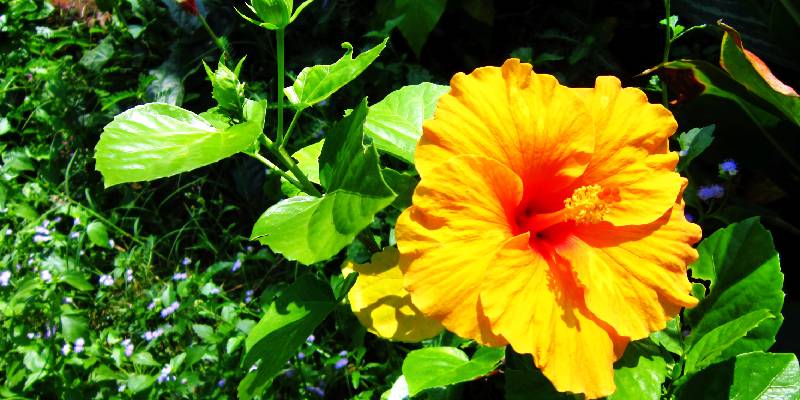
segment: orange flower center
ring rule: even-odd
[[[538,213],[529,205],[519,208],[515,220],[518,232],[530,231],[532,237],[542,236],[542,232],[558,224],[571,221],[577,224],[592,224],[601,222],[609,211],[609,206],[614,203],[620,201],[619,190],[615,188],[604,188],[599,185],[595,184],[580,187],[574,190],[571,196],[563,200],[563,208],[554,212],[544,213]]]

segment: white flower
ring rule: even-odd
[[[133,281],[134,278],[132,269],[127,269],[126,272],[126,281],[129,282]]]
[[[114,280],[112,276],[103,274],[105,275],[101,275],[99,279],[99,283],[104,286],[111,286],[114,284]]]
[[[42,270],[40,273],[40,277],[44,282],[49,283],[51,282],[52,278],[52,277],[51,273],[47,270]]]
[[[79,353],[83,352],[85,343],[85,341],[82,337],[77,339],[76,338],[74,345],[74,351],[75,353]]]
[[[9,286],[9,281],[11,277],[11,272],[7,270],[3,270],[0,274],[0,286],[5,287]]]
[[[61,351],[64,356],[66,356],[70,353],[71,349],[71,347],[69,343],[65,343],[62,347],[62,349]]]

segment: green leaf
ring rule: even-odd
[[[324,143],[324,139],[320,141],[304,147],[291,155],[297,162],[298,167],[312,183],[320,184],[319,175],[319,164],[318,160]],[[281,189],[283,193],[289,197],[293,197],[301,194],[308,195],[287,181],[281,177]]]
[[[96,168],[103,174],[106,187],[125,182],[145,181],[170,176],[210,164],[247,149],[262,132],[266,107],[266,102],[249,102],[245,107],[247,122],[220,129],[216,128],[198,115],[179,107],[161,103],[152,103],[139,106],[118,115],[106,126],[96,147]]]
[[[256,222],[250,239],[257,240],[291,260],[296,260],[306,265],[325,260],[331,257],[353,241],[357,234],[371,223],[376,213],[392,203],[396,196],[385,182],[381,174],[378,155],[374,145],[363,146],[363,124],[367,111],[366,100],[362,102],[357,108],[332,128],[324,144],[319,157],[319,176],[321,184],[328,192],[322,197],[298,196],[283,200],[268,209]]]
[[[770,233],[759,223],[758,218],[751,218],[719,230],[701,242],[698,248],[700,258],[691,266],[693,278],[711,280],[710,293],[694,308],[686,311],[685,320],[691,328],[691,333],[686,340],[687,349],[717,327],[751,312],[763,309],[767,310],[776,318],[763,321],[754,329],[724,352],[723,359],[742,353],[769,349],[775,341],[775,336],[784,318],[780,314],[784,299],[782,290],[783,280],[778,255],[774,247]]]
[[[113,57],[115,50],[113,44],[113,39],[106,37],[95,47],[89,50],[85,51],[80,61],[80,64],[91,71],[98,71]]]
[[[680,316],[677,316],[666,323],[666,327],[660,331],[655,332],[650,335],[650,339],[656,344],[662,347],[673,354],[683,355],[683,341],[680,323]]]
[[[759,352],[754,352],[739,355],[723,363],[714,365],[692,376],[687,383],[680,388],[678,399],[684,400],[701,399],[796,399],[800,398],[800,370],[796,356],[792,354],[779,354]]]
[[[397,26],[418,58],[419,57],[423,46],[445,10],[447,0],[388,0],[382,2],[384,6],[389,3],[389,14],[393,17],[404,16],[403,20]]]
[[[381,43],[369,50],[362,53],[354,59],[352,55],[353,49],[351,44],[346,42],[341,45],[347,50],[343,57],[333,64],[329,65],[319,65],[304,68],[297,77],[293,85],[284,89],[285,94],[291,103],[295,104],[299,109],[303,109],[323,100],[354,79],[368,67],[380,54],[386,46],[388,37]]]
[[[413,193],[419,181],[418,177],[406,173],[402,173],[389,168],[383,168],[382,171],[383,176],[386,182],[393,191],[397,194],[397,198],[393,201],[392,206],[398,209],[403,210],[411,205]]]
[[[153,357],[152,354],[146,351],[134,353],[131,357],[131,362],[136,365],[153,366],[161,366],[161,363],[157,362]]]
[[[741,338],[745,336],[748,332],[755,328],[763,321],[772,317],[771,313],[767,310],[757,310],[715,328],[704,335],[688,348],[687,353],[686,352],[684,374],[688,375],[694,373],[716,362],[723,361],[728,357],[723,356],[723,353]]]
[[[102,222],[98,221],[93,221],[86,227],[86,232],[91,242],[98,246],[103,247],[110,248],[109,237],[105,226]]]
[[[365,134],[372,138],[377,148],[382,151],[393,155],[409,163],[413,163],[415,149],[422,132],[422,125],[423,121],[432,117],[438,100],[441,96],[449,91],[449,86],[439,85],[426,82],[416,85],[406,86],[391,93],[382,100],[370,107],[364,127]]]
[[[248,399],[267,386],[275,375],[281,371],[286,363],[296,352],[306,339],[334,308],[336,304],[329,285],[308,275],[303,275],[294,283],[284,289],[282,293],[269,307],[260,321],[250,332],[245,342],[246,354],[242,363],[247,368],[257,361],[261,360],[256,373],[252,373],[243,379],[238,388],[239,399]]]
[[[212,84],[212,96],[217,102],[219,109],[236,119],[241,118],[245,99],[244,96],[244,84],[239,81],[238,72],[246,58],[242,58],[233,72],[220,61],[216,71],[212,71],[208,65],[203,61],[203,65],[208,76]]]
[[[632,342],[628,345],[621,359],[615,363],[614,379],[617,390],[607,398],[611,400],[638,399],[644,400],[649,399],[661,399],[661,385],[665,381],[667,373],[667,360],[664,353],[648,339]]]
[[[693,159],[700,155],[704,150],[710,146],[714,139],[713,134],[715,127],[713,124],[702,128],[694,128],[679,135],[678,140],[681,149],[680,153],[681,157],[677,167],[677,171],[685,171]]]
[[[413,396],[423,390],[472,380],[490,372],[498,366],[505,353],[505,348],[482,347],[477,350],[471,359],[460,349],[453,347],[431,347],[410,351],[403,362],[402,371],[407,381],[410,395]]]
[[[80,291],[89,291],[93,289],[93,285],[86,280],[82,274],[76,271],[66,271],[60,275],[60,280],[68,284],[74,288]],[[106,240],[106,246],[109,242]]]
[[[99,382],[113,380],[123,380],[127,377],[124,373],[111,370],[108,366],[102,364],[95,368],[92,372],[89,379],[92,382]]]
[[[73,342],[77,339],[85,336],[88,330],[88,320],[81,314],[77,312],[65,312],[60,316],[61,326],[61,333],[65,340],[69,342]]]
[[[131,393],[137,393],[147,389],[153,385],[156,381],[156,377],[147,375],[132,374],[128,376],[127,385],[127,391]]]
[[[213,327],[203,324],[192,324],[192,330],[204,341],[213,344],[217,343],[221,340],[214,332]]]
[[[721,45],[720,64],[734,79],[756,95],[774,106],[796,125],[800,125],[800,96],[791,88],[776,78],[759,58],[744,48],[740,35],[735,29],[719,21],[718,25],[725,31]]]

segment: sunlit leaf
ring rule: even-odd
[[[701,242],[699,249],[700,258],[691,267],[693,278],[711,281],[710,292],[695,308],[686,310],[685,319],[691,328],[691,333],[686,340],[686,345],[690,347],[697,343],[705,335],[721,325],[755,311],[765,309],[775,317],[762,322],[744,337],[738,340],[723,353],[722,359],[742,353],[769,349],[775,341],[775,336],[783,320],[780,314],[784,299],[782,290],[783,280],[778,255],[772,242],[772,236],[759,222],[757,218],[751,218],[719,230]]]
[[[406,86],[391,93],[382,100],[370,107],[364,127],[366,135],[372,138],[376,146],[379,150],[393,155],[412,164],[417,143],[422,133],[422,125],[423,121],[432,117],[438,100],[450,87],[426,82],[416,85]]]
[[[363,146],[363,123],[368,109],[364,100],[356,109],[331,129],[319,156],[319,179],[326,192],[323,197],[299,196],[283,200],[266,210],[255,224],[250,238],[260,241],[289,259],[308,264],[326,260],[353,241],[356,235],[371,223],[376,213],[392,203],[396,196],[387,185],[381,174],[378,155],[374,145]]]
[[[667,359],[665,353],[647,339],[629,343],[623,355],[615,364],[614,379],[617,389],[612,395],[608,396],[609,400],[639,399],[643,400],[652,399],[657,400],[661,398],[661,385],[665,381],[667,373]]]
[[[386,45],[388,37],[378,45],[360,54],[356,58],[352,57],[353,48],[351,44],[345,43],[341,46],[347,50],[343,57],[333,64],[327,65],[319,65],[304,68],[298,75],[293,85],[284,89],[285,94],[291,103],[295,104],[300,109],[306,108],[325,99],[358,76],[378,57]]]
[[[800,97],[793,88],[785,84],[775,77],[766,64],[757,56],[745,48],[738,32],[731,27],[723,23],[717,24],[725,31],[721,45],[720,64],[734,79],[759,97],[765,100],[777,108],[790,120],[800,126]]]
[[[780,354],[757,352],[753,352],[739,355],[725,362],[711,366],[692,376],[680,389],[678,393],[678,399],[682,400],[705,399],[794,399],[800,398],[800,368],[795,354]]]
[[[145,181],[170,176],[210,164],[247,149],[262,132],[266,107],[264,103],[249,102],[245,109],[246,122],[220,130],[195,113],[168,104],[152,103],[135,107],[117,116],[106,126],[96,147],[96,168],[103,174],[105,187],[126,182]]]
[[[505,353],[505,348],[482,347],[477,350],[471,359],[460,349],[453,347],[430,347],[412,351],[407,355],[403,363],[402,371],[408,385],[409,393],[412,397],[423,390],[472,380],[490,372],[498,366]]]
[[[716,362],[723,361],[727,358],[723,354],[737,341],[759,325],[763,321],[773,317],[768,310],[757,310],[725,323],[704,334],[691,345],[686,353],[684,373],[688,375],[696,372]]]

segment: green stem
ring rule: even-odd
[[[296,123],[303,111],[303,109],[298,109],[300,110],[296,111],[293,117],[280,145],[280,149],[284,149],[289,140],[291,134],[296,124]]]
[[[305,174],[303,173],[285,150],[279,147],[276,150],[273,146],[273,151],[282,163],[287,167],[303,186],[303,191],[308,194],[312,195],[316,197],[321,197],[322,195],[316,188],[313,183],[309,181]]]
[[[202,15],[198,13],[197,16],[202,25],[212,39],[214,43],[222,52],[224,57],[229,60],[231,59],[229,54],[225,46],[222,42],[220,38],[216,35],[205,19]]]
[[[284,104],[283,106],[284,95],[283,91],[284,85],[284,47],[285,31],[283,27],[277,31],[276,37],[277,47],[277,96],[278,109],[277,112],[277,137],[276,141],[282,148],[283,138],[283,114]]]
[[[670,0],[664,0],[665,13],[666,17],[665,22],[665,45],[663,57],[663,63],[669,62],[669,57],[671,45],[672,37],[672,30],[670,24],[671,13],[670,8]],[[662,95],[662,102],[665,108],[668,108],[668,93],[666,84],[662,79],[661,83]]]
[[[285,172],[278,167],[273,163],[264,157],[257,153],[246,153],[262,163],[272,170],[278,173],[282,177],[301,190],[305,190],[302,184],[290,175]]]

